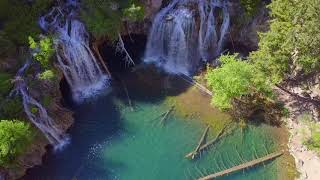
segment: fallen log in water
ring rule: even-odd
[[[202,135],[199,141],[197,146],[193,152],[192,156],[191,157],[193,160],[195,157],[197,153],[198,155],[199,148],[200,150],[201,144],[202,146],[205,140],[210,127],[209,125],[208,125]]]
[[[165,124],[164,123],[169,116],[172,111],[174,110],[174,106],[171,106],[171,107],[164,115],[160,122],[161,124]]]
[[[282,152],[276,152],[265,156],[261,158],[255,159],[251,161],[241,164],[225,170],[203,177],[202,177],[197,180],[208,180],[216,178],[233,172],[248,168],[264,162],[274,159],[282,155],[284,153]]]
[[[193,152],[195,151],[191,152],[184,157],[189,158],[191,158],[189,157],[193,158],[203,150],[207,148],[211,145],[212,145],[218,141],[224,132],[227,127],[226,125],[218,134],[215,138],[209,141],[205,144],[203,145],[199,148],[197,153]]]
[[[180,75],[179,77],[188,83],[192,85],[195,85],[197,88],[210,96],[214,96],[213,95],[211,91],[201,84],[197,82],[188,76],[183,74],[184,75]]]
[[[126,94],[128,101],[128,103],[130,107],[131,111],[134,111],[134,108],[133,108],[131,100],[129,94],[127,87],[123,80],[120,79],[122,85]]]

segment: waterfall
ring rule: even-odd
[[[39,23],[43,30],[55,33],[56,35],[54,41],[58,63],[60,68],[63,72],[66,79],[71,89],[73,98],[75,101],[79,102],[89,97],[94,96],[103,90],[108,85],[110,77],[103,72],[94,54],[90,48],[89,35],[86,30],[84,24],[75,18],[77,10],[77,5],[76,1],[69,1],[62,7],[55,7],[46,15],[40,18]]]
[[[45,136],[49,142],[53,145],[55,149],[59,149],[63,147],[64,145],[68,143],[69,139],[57,126],[54,121],[48,114],[46,110],[39,102],[29,95],[28,90],[28,88],[25,81],[23,77],[23,75],[26,69],[30,66],[31,62],[31,60],[27,60],[23,67],[19,69],[18,73],[16,74],[14,82],[15,82],[15,87],[13,91],[11,92],[10,96],[19,94],[22,98],[23,107],[26,114],[28,118]],[[33,110],[35,107],[37,110],[35,113]]]
[[[153,63],[161,67],[166,71],[170,73],[191,75],[201,63],[201,60],[206,61],[213,60],[222,52],[224,40],[229,27],[230,22],[230,18],[227,5],[228,1],[218,0],[173,0],[170,4],[159,12],[155,18],[149,35],[144,60],[147,63]],[[223,21],[219,29],[217,21],[218,19],[218,12],[219,8],[222,12],[223,16]]]

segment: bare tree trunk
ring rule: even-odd
[[[116,46],[116,51],[122,53],[126,54],[125,55],[125,58],[124,59],[126,62],[127,63],[130,65],[130,64],[135,65],[134,61],[133,60],[128,52],[125,47],[124,44],[123,40],[120,33],[118,33],[118,42]]]
[[[98,59],[107,73],[111,76],[111,74],[106,65],[105,62],[104,62],[99,50],[99,48],[98,48],[102,41],[103,40],[99,40],[95,41],[92,45],[92,47],[94,51],[98,58]]]

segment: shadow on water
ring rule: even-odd
[[[108,142],[108,140],[119,134],[122,130],[122,123],[120,115],[112,101],[111,94],[90,103],[83,104],[79,106],[73,106],[75,123],[68,133],[72,136],[71,143],[60,152],[54,152],[50,150],[43,160],[43,165],[34,168],[28,171],[26,176],[22,179],[70,179],[78,173],[85,165],[86,161],[87,161],[95,156],[95,152],[98,151],[101,145]],[[91,177],[88,175],[93,175],[96,173],[106,172],[105,170],[98,167],[93,168],[95,169],[90,170],[86,177]],[[56,177],[57,174],[64,175],[64,177]]]
[[[191,85],[187,83],[178,75],[172,75],[168,74],[157,68],[152,65],[147,65],[143,63],[144,50],[146,45],[146,35],[133,34],[129,36],[123,36],[123,40],[126,46],[127,51],[128,51],[135,63],[135,68],[131,65],[124,61],[124,56],[120,53],[116,53],[116,48],[110,45],[110,42],[103,44],[100,48],[101,54],[109,68],[111,74],[113,79],[113,84],[116,84],[116,87],[120,87],[115,91],[121,94],[126,96],[126,92],[124,92],[124,88],[127,88],[129,94],[135,94],[132,100],[139,101],[146,101],[150,102],[159,101],[163,99],[167,96],[175,96],[180,94],[187,90]]]

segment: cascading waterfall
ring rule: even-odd
[[[69,1],[62,7],[54,7],[50,13],[40,18],[39,25],[46,31],[50,31],[58,35],[54,40],[59,67],[63,72],[66,79],[72,90],[73,99],[78,102],[90,97],[94,96],[106,87],[108,84],[110,77],[103,72],[94,54],[90,48],[89,35],[86,30],[84,24],[78,20],[74,18],[77,9],[77,5],[76,1]]]
[[[39,102],[29,95],[28,90],[28,88],[25,81],[23,77],[23,75],[26,69],[30,66],[31,62],[31,60],[27,60],[27,61],[22,68],[21,67],[15,77],[15,89],[11,92],[10,96],[19,94],[22,98],[22,102],[23,104],[24,110],[29,120],[43,133],[50,143],[51,144],[53,145],[55,149],[59,149],[63,147],[64,145],[68,143],[69,139],[57,126],[54,121],[48,114],[46,110]],[[31,110],[35,108],[37,109],[36,113]]]
[[[152,26],[152,28],[148,38],[148,41],[144,59],[146,63],[153,63],[164,68],[168,73],[183,74],[189,75],[193,73],[202,60],[207,61],[212,60],[218,56],[222,51],[224,39],[229,27],[230,22],[230,18],[227,5],[228,2],[223,0],[174,0],[166,7],[161,10],[157,15]],[[217,12],[220,8],[223,13],[223,21],[219,30],[217,24]]]

